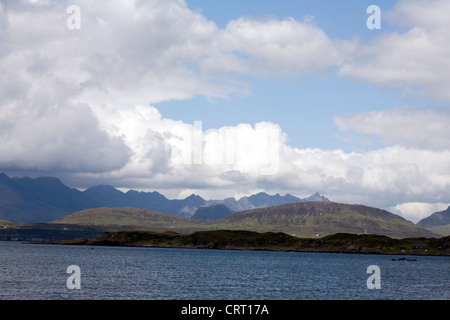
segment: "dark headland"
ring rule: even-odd
[[[396,239],[381,235],[339,233],[316,239],[300,238],[279,232],[267,232],[261,233],[249,231],[231,230],[216,230],[212,231],[200,231],[189,234],[183,234],[172,232],[133,231],[103,232],[100,237],[92,239],[81,238],[79,239],[48,242],[49,244],[72,245],[105,246],[159,247],[170,248],[222,249],[227,250],[258,250],[281,251],[310,252],[351,253],[380,254],[450,256],[450,236],[439,238],[412,238]]]

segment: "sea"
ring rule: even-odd
[[[411,256],[363,254],[316,253],[259,251],[125,247],[50,245],[8,241],[0,241],[0,300],[250,300],[254,301],[267,300],[450,300],[450,257],[436,256]]]

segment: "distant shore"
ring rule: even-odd
[[[401,255],[450,256],[450,236],[439,238],[417,238],[395,239],[379,235],[363,235],[340,233],[317,239],[298,238],[282,233],[268,232],[262,233],[234,230],[216,230],[212,231],[200,231],[188,235],[172,232],[131,231],[105,232],[98,238],[90,239],[82,238],[78,239],[47,242],[47,244],[70,245],[110,246],[147,247],[172,248],[208,249],[236,250],[250,250],[308,252],[373,254]]]

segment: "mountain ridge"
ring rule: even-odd
[[[433,232],[441,235],[446,236],[450,235],[450,206],[445,210],[436,212],[425,218],[424,218],[417,223],[417,225],[425,228]]]
[[[424,227],[435,227],[444,226],[450,224],[450,205],[447,209],[442,211],[436,212],[427,217],[420,220],[417,224],[418,225]]]
[[[272,196],[265,193],[261,193],[240,199],[228,198],[221,200],[206,200],[197,195],[191,195],[183,199],[169,199],[157,191],[147,192],[132,190],[123,192],[110,185],[97,185],[82,191],[66,186],[62,181],[55,177],[40,177],[36,178],[22,177],[9,177],[1,171],[0,176],[0,219],[18,222],[31,223],[48,222],[85,209],[107,207],[132,207],[157,211],[191,218],[200,207],[206,207],[221,203],[225,204],[233,211],[238,211],[288,202],[305,200],[291,195],[282,196],[278,194]],[[325,201],[329,200],[317,193],[305,199],[309,199],[314,196],[319,196]]]

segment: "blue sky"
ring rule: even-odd
[[[368,16],[365,11],[370,5],[375,4],[379,6],[382,10],[390,10],[394,7],[396,2],[391,0],[372,1],[360,0],[328,1],[292,0],[282,0],[278,1],[268,0],[256,1],[246,0],[241,1],[235,0],[230,0],[225,3],[220,1],[194,0],[188,0],[187,3],[190,8],[199,12],[209,19],[214,21],[220,28],[224,28],[230,20],[234,20],[244,16],[260,17],[269,16],[274,16],[280,19],[291,17],[301,22],[306,16],[313,16],[316,22],[323,29],[333,38],[349,39],[360,35],[371,36],[366,27],[366,20]]]
[[[388,209],[414,220],[447,207],[450,202],[450,140],[447,127],[450,120],[450,30],[448,22],[450,2],[446,0],[348,1],[266,0],[262,1],[160,0],[136,1],[44,0],[0,1],[0,171],[12,176],[56,176],[72,187],[83,189],[100,184],[108,184],[118,188],[160,192],[170,198],[183,198],[193,193],[208,199],[237,198],[259,192],[289,194],[304,197],[318,191],[333,201],[364,204]],[[381,8],[381,29],[369,30],[366,25],[370,4]],[[194,121],[202,121],[201,131]],[[72,5],[79,9],[67,12]]]
[[[226,99],[215,98],[213,102],[204,97],[180,101],[170,101],[156,104],[163,116],[191,123],[198,120],[202,121],[204,130],[237,124],[243,122],[252,124],[261,121],[272,121],[279,124],[289,136],[290,145],[297,147],[304,147],[332,149],[337,148],[360,148],[371,149],[379,147],[375,137],[371,145],[364,144],[350,145],[338,137],[343,134],[336,127],[333,120],[334,116],[347,116],[357,113],[387,109],[410,104],[401,97],[401,93],[390,89],[382,89],[362,83],[339,79],[333,76],[318,77],[313,75],[290,79],[251,79],[252,91],[248,96],[232,96]]]
[[[385,88],[361,82],[340,78],[329,71],[318,74],[304,74],[300,76],[258,78],[249,76],[244,77],[251,84],[251,93],[247,95],[238,94],[229,96],[225,99],[218,98],[211,100],[202,96],[180,101],[168,101],[156,104],[163,116],[191,123],[198,120],[202,121],[204,130],[237,124],[243,122],[252,124],[261,121],[272,121],[279,124],[289,136],[289,144],[296,147],[305,147],[330,149],[339,148],[346,150],[371,150],[381,146],[376,136],[370,137],[370,143],[354,141],[350,143],[342,139],[346,134],[337,129],[332,118],[336,116],[350,116],[357,113],[382,110],[411,105],[419,106],[431,104],[430,99],[415,99],[405,98],[400,91],[386,87]],[[230,21],[247,16],[262,19],[267,16],[283,19],[290,17],[301,22],[307,16],[313,16],[315,24],[326,32],[330,38],[350,40],[357,38],[365,42],[386,32],[402,30],[394,27],[383,19],[383,12],[394,8],[396,1],[375,1],[382,11],[382,30],[369,30],[366,26],[366,21],[370,15],[366,13],[367,7],[376,3],[372,1],[272,1],[268,0],[260,1],[255,6],[255,1],[240,1],[234,0],[225,2],[198,0],[187,0],[188,7],[215,22],[219,28],[225,28]]]

